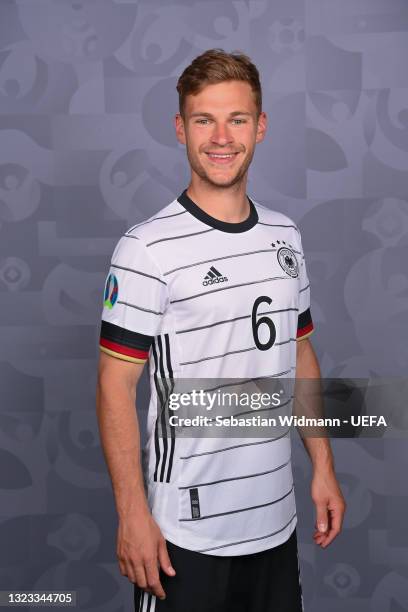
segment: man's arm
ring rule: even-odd
[[[159,579],[158,563],[168,575],[174,576],[175,572],[169,558],[165,540],[150,513],[145,493],[140,457],[140,433],[135,405],[136,395],[136,387],[142,373],[144,363],[135,363],[100,352],[96,401],[97,414],[102,445],[112,483],[119,520],[117,552],[121,573],[142,588],[162,599],[165,594]]]
[[[331,543],[341,530],[346,505],[335,474],[333,456],[328,437],[313,437],[301,436],[304,445],[311,459],[313,470],[313,476],[311,486],[311,496],[316,508],[316,524],[317,530],[314,535],[315,542],[324,548]],[[297,356],[296,379],[321,379],[321,374],[317,358],[309,339],[297,340]]]

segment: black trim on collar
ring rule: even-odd
[[[244,232],[255,226],[258,221],[258,214],[255,206],[251,199],[247,196],[250,206],[250,214],[244,221],[238,222],[226,222],[215,218],[208,214],[195,203],[191,199],[187,194],[187,190],[186,188],[177,199],[177,200],[186,210],[203,223],[221,231],[232,233],[237,233]]]

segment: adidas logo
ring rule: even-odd
[[[214,284],[228,281],[228,278],[224,276],[213,266],[211,266],[211,267],[206,275],[202,284],[205,286]]]

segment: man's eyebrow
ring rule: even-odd
[[[195,112],[190,114],[190,117],[199,117],[197,116],[204,117],[212,118],[214,117],[211,113],[205,112]],[[229,116],[231,117],[244,115],[245,116],[251,116],[251,113],[246,111],[232,111]]]

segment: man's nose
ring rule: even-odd
[[[224,146],[229,143],[233,140],[229,127],[224,124],[220,123],[215,125],[211,135],[211,141],[220,145],[220,146]]]

